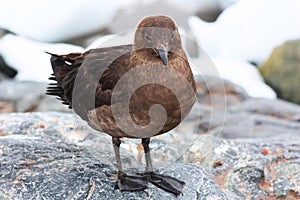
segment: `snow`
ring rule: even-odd
[[[136,0],[129,0],[125,1],[113,0],[108,1],[100,0],[45,0],[41,1],[31,0],[26,0],[22,1],[16,0],[8,0],[10,1],[1,2],[0,13],[0,26],[18,34],[40,41],[49,42],[54,42],[66,40],[75,37],[95,31],[100,30],[108,25],[113,19],[113,18],[118,11]]]
[[[8,65],[16,69],[18,72],[16,79],[21,80],[31,80],[44,82],[48,82],[48,79],[52,73],[52,68],[50,62],[50,56],[43,51],[51,52],[57,54],[65,54],[73,52],[83,52],[84,49],[80,47],[63,43],[53,44],[38,42],[20,36],[16,36],[11,34],[8,34],[0,39],[0,53]]]
[[[7,1],[1,2],[0,11],[0,27],[11,31],[20,35],[25,36],[38,41],[49,42],[58,42],[63,41],[84,35],[90,33],[98,31],[104,28],[108,28],[110,23],[112,23],[119,11],[126,11],[132,4],[145,4],[156,1],[154,0],[111,0],[107,1],[103,0],[43,0],[44,1],[28,0],[21,1],[17,0],[11,0]],[[168,0],[171,4],[190,11],[190,13],[194,13],[198,10],[218,6],[217,0],[189,0],[185,1],[177,0]],[[230,1],[235,1],[233,0],[225,0],[225,2]]]
[[[202,48],[206,50],[210,56],[219,57],[223,57],[242,60],[253,61],[259,63],[264,62],[268,57],[274,48],[287,40],[296,39],[300,37],[300,0],[241,0],[224,10],[222,14],[218,18],[216,22],[208,23],[195,16],[191,16],[188,21],[190,27],[195,37],[196,37]]]
[[[211,58],[206,55],[198,58],[190,58],[191,63],[193,67],[192,68],[194,75],[211,75],[216,76],[229,81],[239,86],[244,89],[249,96],[254,98],[258,98],[277,99],[276,94],[273,89],[268,86],[268,85],[264,83],[263,79],[255,66],[245,61],[241,60],[225,58],[221,58],[213,57]]]
[[[219,6],[222,10],[235,3],[240,0],[217,0],[219,4]]]
[[[248,62],[235,60],[225,59],[219,59],[213,59],[213,61],[217,68],[220,75],[223,79],[229,80],[235,84],[241,86],[247,93],[250,97],[259,98],[277,99],[276,98],[276,94],[273,89],[272,89],[267,85],[264,83],[263,79],[260,74],[256,67]]]
[[[186,1],[180,0],[167,0],[174,5],[189,11],[195,13],[199,11],[203,11],[207,10],[216,9],[218,8],[223,10],[224,9],[229,6],[238,1],[239,0],[184,0]]]
[[[194,13],[200,10],[203,10],[215,8],[219,6],[217,0],[184,0],[186,1],[178,0],[169,0],[169,1],[171,4],[176,6],[185,10],[187,10],[192,13],[192,12]]]
[[[128,31],[121,34],[109,34],[98,38],[93,41],[92,42],[86,49],[87,50],[96,48],[100,48],[107,47],[123,45],[132,44],[133,42],[134,32],[132,31]]]

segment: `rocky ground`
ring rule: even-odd
[[[213,77],[198,78],[197,89],[198,103],[183,123],[179,127],[167,134],[153,138],[150,146],[155,167],[159,172],[176,177],[186,182],[186,186],[183,191],[184,195],[177,197],[167,193],[150,184],[147,190],[136,192],[122,192],[115,190],[116,166],[110,137],[104,134],[100,134],[87,126],[73,113],[60,104],[56,99],[44,95],[46,84],[27,82],[5,81],[0,82],[0,124],[0,199],[184,199],[300,199],[300,142],[299,137],[300,131],[300,106],[280,100],[252,99],[239,87],[228,82],[224,82]],[[122,158],[127,172],[143,171],[144,167],[143,152],[138,140],[125,139],[121,146]]]
[[[2,134],[0,141],[1,157],[1,188],[0,193],[1,199],[31,199],[135,199],[176,199],[174,195],[169,194],[151,185],[148,190],[137,192],[121,192],[118,190],[114,190],[116,173],[116,168],[111,161],[113,159],[112,148],[110,142],[110,138],[105,135],[96,133],[87,127],[75,130],[80,134],[86,131],[93,135],[86,138],[75,144],[71,142],[67,142],[63,135],[67,132],[73,132],[74,120],[72,114],[48,113],[15,114],[3,115],[0,117]],[[193,199],[197,198],[204,199],[218,197],[220,200],[226,198],[225,194],[207,174],[201,166],[178,162],[166,168],[159,168],[159,164],[156,166],[162,173],[174,176],[186,182],[186,186],[184,190],[184,196],[177,199]],[[132,154],[127,155],[123,153],[125,162],[135,162]],[[138,170],[142,172],[143,166],[137,164],[136,168],[131,168],[126,171]],[[17,127],[12,130],[12,126]]]

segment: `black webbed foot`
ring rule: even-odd
[[[117,184],[116,185],[116,189],[120,189],[122,191],[134,191],[146,189],[148,186],[148,181],[146,176],[145,175],[141,175],[131,176],[127,175],[124,173],[120,173],[118,176]]]
[[[149,182],[150,182],[156,186],[168,192],[172,193],[177,196],[182,194],[182,189],[184,188],[185,184],[185,182],[178,180],[175,178],[169,176],[158,174],[153,172],[149,172],[145,174],[147,174]]]

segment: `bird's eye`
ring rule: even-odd
[[[150,35],[146,34],[145,35],[145,39],[150,42],[152,41],[152,37]]]

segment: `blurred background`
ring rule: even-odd
[[[139,20],[148,15],[162,14],[170,16],[175,19],[183,36],[183,42],[191,63],[202,71],[194,70],[195,75],[209,74],[211,66],[216,68],[220,77],[239,86],[251,97],[273,99],[280,98],[300,104],[300,1],[296,0],[188,0],[184,1],[176,0],[112,0],[108,1],[100,0],[47,0],[41,1],[27,0],[23,1],[12,0],[1,2],[0,11],[0,113],[54,110],[61,111],[68,111],[58,101],[44,95],[49,76],[52,70],[49,60],[50,56],[43,52],[47,51],[58,54],[64,54],[74,52],[83,52],[88,49],[97,47],[117,34],[135,29]],[[120,44],[130,43],[131,38],[120,39]]]

